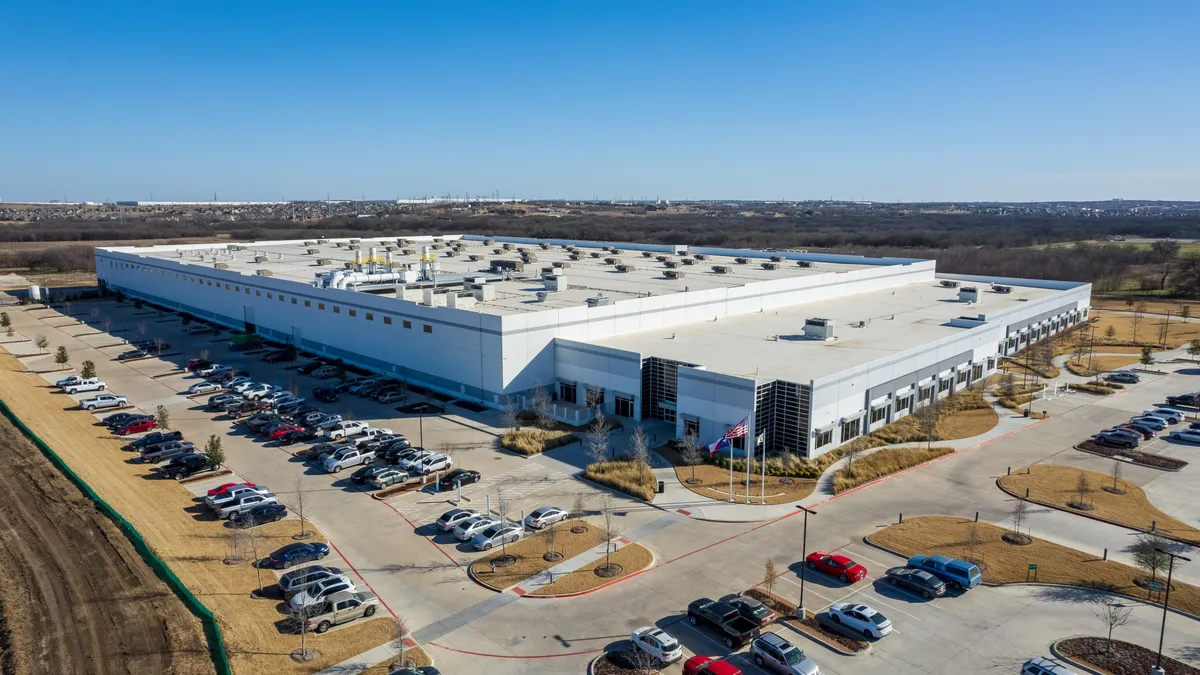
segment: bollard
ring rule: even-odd
[[[1025,493],[1025,498],[1028,499],[1029,497],[1029,489],[1027,486]]]
[[[1103,557],[1102,559],[1107,562],[1108,550],[1106,547],[1103,552]]]
[[[979,521],[979,513],[977,510],[975,513],[975,522],[978,523]]]
[[[1156,530],[1156,520],[1152,520],[1151,531],[1151,532],[1155,532]]]
[[[898,522],[901,524],[903,523],[903,515],[904,514],[900,513]]]
[[[1008,467],[1007,468],[1007,475],[1011,476],[1011,466],[1010,466]]]

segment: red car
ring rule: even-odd
[[[304,431],[303,427],[296,425],[283,425],[276,429],[271,434],[271,440],[278,440],[288,433],[295,431]]]
[[[187,370],[192,371],[212,365],[210,360],[199,358],[191,358],[187,363]]]
[[[248,487],[250,488],[257,487],[256,484],[249,482],[245,482],[241,483],[227,483],[211,489],[207,491],[207,496],[215,496],[224,494],[231,489],[237,487]]]
[[[692,657],[685,662],[683,668],[683,675],[743,675],[743,671],[727,661],[718,660],[713,657],[698,655]]]
[[[854,583],[863,579],[867,574],[866,568],[845,556],[820,552],[815,552],[808,555],[806,559],[806,566],[810,569],[814,569],[839,579],[844,583]]]
[[[155,420],[151,419],[138,420],[116,430],[117,434],[122,436],[144,432],[153,430],[157,426]]]

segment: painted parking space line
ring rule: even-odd
[[[813,589],[811,584],[807,584],[804,586],[806,595],[810,593],[822,599],[827,601],[831,604],[835,601],[827,596]],[[778,577],[778,578],[792,584],[797,587],[800,587],[800,583],[785,576]]]
[[[851,549],[849,544],[842,548],[848,553],[849,557],[856,560],[862,560],[883,568],[888,568],[898,566],[894,563],[890,564],[874,560],[873,559],[859,553],[857,549]]]
[[[874,581],[878,578],[866,578],[862,580],[869,583],[842,596],[837,602],[847,602],[850,597],[870,589],[873,590],[874,586]],[[923,621],[923,619],[879,598],[877,592],[873,600],[884,606],[892,609],[918,621]],[[830,603],[818,610],[818,612],[826,610],[831,605],[836,603]]]

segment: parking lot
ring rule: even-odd
[[[463,567],[480,555],[463,545],[430,536],[429,524],[458,501],[457,492],[437,492],[432,485],[381,500],[349,480],[349,471],[329,475],[293,456],[309,444],[280,446],[246,434],[222,416],[203,409],[207,396],[188,398],[180,393],[201,379],[180,370],[205,349],[210,360],[249,371],[253,379],[306,395],[323,381],[294,372],[295,363],[263,364],[258,355],[229,351],[229,335],[188,335],[174,316],[107,302],[97,304],[112,321],[109,329],[40,311],[44,319],[10,311],[20,334],[45,334],[51,344],[67,346],[73,366],[92,358],[109,391],[127,396],[136,409],[152,413],[159,404],[169,409],[172,427],[200,446],[211,434],[221,438],[233,476],[189,483],[193,494],[238,478],[268,485],[293,512],[302,493],[307,517],[322,528],[336,548],[328,563],[346,567],[412,627],[415,639],[428,647],[444,673],[577,673],[604,648],[620,643],[639,625],[659,625],[678,637],[689,653],[720,655],[726,650],[707,634],[688,625],[682,611],[698,596],[718,597],[759,584],[767,557],[791,572],[780,577],[774,591],[795,603],[799,598],[800,518],[790,517],[759,524],[702,522],[618,496],[623,533],[653,551],[657,564],[647,572],[592,595],[560,600],[540,600],[495,593],[470,582]],[[1002,522],[1010,507],[993,482],[1006,469],[1067,451],[1083,435],[1125,419],[1172,392],[1198,386],[1187,375],[1164,374],[1106,399],[1077,393],[1049,401],[1052,419],[980,449],[821,505],[809,526],[808,550],[837,550],[867,565],[869,578],[851,586],[808,572],[804,603],[813,611],[834,602],[865,602],[890,616],[896,633],[876,642],[868,656],[841,657],[785,627],[773,627],[811,655],[826,673],[1015,673],[1026,658],[1046,653],[1051,638],[1098,633],[1090,592],[1029,587],[981,588],[928,602],[877,581],[886,569],[903,561],[863,543],[862,537],[906,514],[979,512],[987,522]],[[576,478],[583,456],[577,446],[530,459],[496,450],[497,414],[477,413],[434,399],[446,414],[421,416],[399,414],[396,407],[345,394],[337,403],[316,403],[321,409],[402,433],[416,446],[453,448],[453,465],[482,472],[482,481],[462,489],[460,507],[496,511],[504,498],[511,519],[547,503],[570,509],[576,494],[585,493],[593,509],[600,489]],[[120,340],[144,333],[167,341],[164,356],[124,362],[110,360],[129,346]],[[1139,606],[1122,640],[1156,643],[1154,607]],[[1200,632],[1194,622],[1174,617],[1168,627],[1168,645],[1194,643]],[[52,370],[52,361],[26,344],[10,347],[34,369]],[[1184,457],[1200,451],[1157,438],[1140,449]],[[1145,483],[1151,495],[1160,476],[1132,466],[1127,479]],[[760,672],[742,655],[733,659],[748,673]],[[92,394],[61,395],[64,408]],[[1073,462],[1088,463],[1092,457],[1071,451]],[[43,373],[51,383],[66,372]],[[89,304],[80,302],[74,312],[87,313]],[[1110,545],[1089,539],[1076,545]],[[1114,536],[1100,528],[1095,537]]]

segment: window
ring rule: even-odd
[[[354,317],[356,316],[356,310],[354,309],[349,309],[348,312],[349,316]]]
[[[951,378],[939,379],[938,390],[939,393],[947,391],[951,388]]]
[[[255,295],[257,296],[261,296],[261,291],[259,290],[255,290]]]
[[[699,437],[699,419],[685,418],[683,421],[683,433],[686,438],[688,436]]]
[[[918,400],[923,402],[929,400],[933,398],[934,390],[933,386],[928,386],[926,387],[921,387],[918,394]]]
[[[248,286],[245,290],[245,293],[248,294],[249,294],[251,289]]]
[[[267,293],[267,298],[269,299],[273,299],[273,294],[270,292]]]
[[[979,364],[972,367],[971,377],[972,381],[978,380],[982,377],[983,369],[983,365]]]
[[[333,305],[333,312],[336,313],[340,313],[340,307],[335,305],[334,307]]]
[[[562,400],[568,403],[576,404],[577,396],[576,384],[567,383],[559,383],[559,395]]]
[[[911,409],[912,401],[912,396],[911,394],[905,397],[897,399],[895,409],[897,412],[904,411],[908,411]]]
[[[987,370],[991,371],[996,368],[996,358],[989,358],[987,361]]]
[[[832,429],[830,428],[816,433],[814,437],[814,447],[821,447],[830,444],[832,441]]]
[[[844,442],[856,437],[860,435],[861,429],[861,419],[855,419],[846,421],[841,424],[841,440]]]
[[[325,307],[324,303],[319,303],[318,305],[318,309],[320,310],[324,310],[325,308]]]
[[[224,286],[225,290],[229,290],[230,288],[230,284],[226,283]]]
[[[235,292],[241,292],[241,290],[240,286],[236,286],[235,284],[234,288]]]
[[[374,317],[373,313],[368,312],[365,316],[366,320],[370,321],[374,321]]]
[[[291,304],[297,304],[297,298],[293,297],[291,299]],[[307,305],[307,300],[306,303]]]
[[[423,331],[426,333],[432,333],[432,326],[428,324],[424,324],[423,327]]]
[[[211,280],[208,280],[207,283],[207,285],[212,286],[212,284]]]
[[[279,296],[279,301],[282,302],[285,300],[285,296],[281,294]]]
[[[405,328],[407,329],[411,328],[411,322],[408,320],[403,320],[402,324],[404,329]]]
[[[887,415],[888,408],[886,405],[881,407],[872,409],[870,415],[870,422],[873,424],[885,419]]]
[[[956,384],[964,384],[967,382],[969,374],[969,370],[962,370],[958,372],[956,378]]]
[[[632,398],[617,396],[615,399],[615,408],[614,412],[616,416],[631,418],[634,416],[634,404]]]
[[[387,316],[386,315],[383,319],[384,324],[389,325],[392,323],[392,318]]]
[[[311,303],[309,300],[305,300],[304,302],[304,306],[307,307],[311,307]]]

